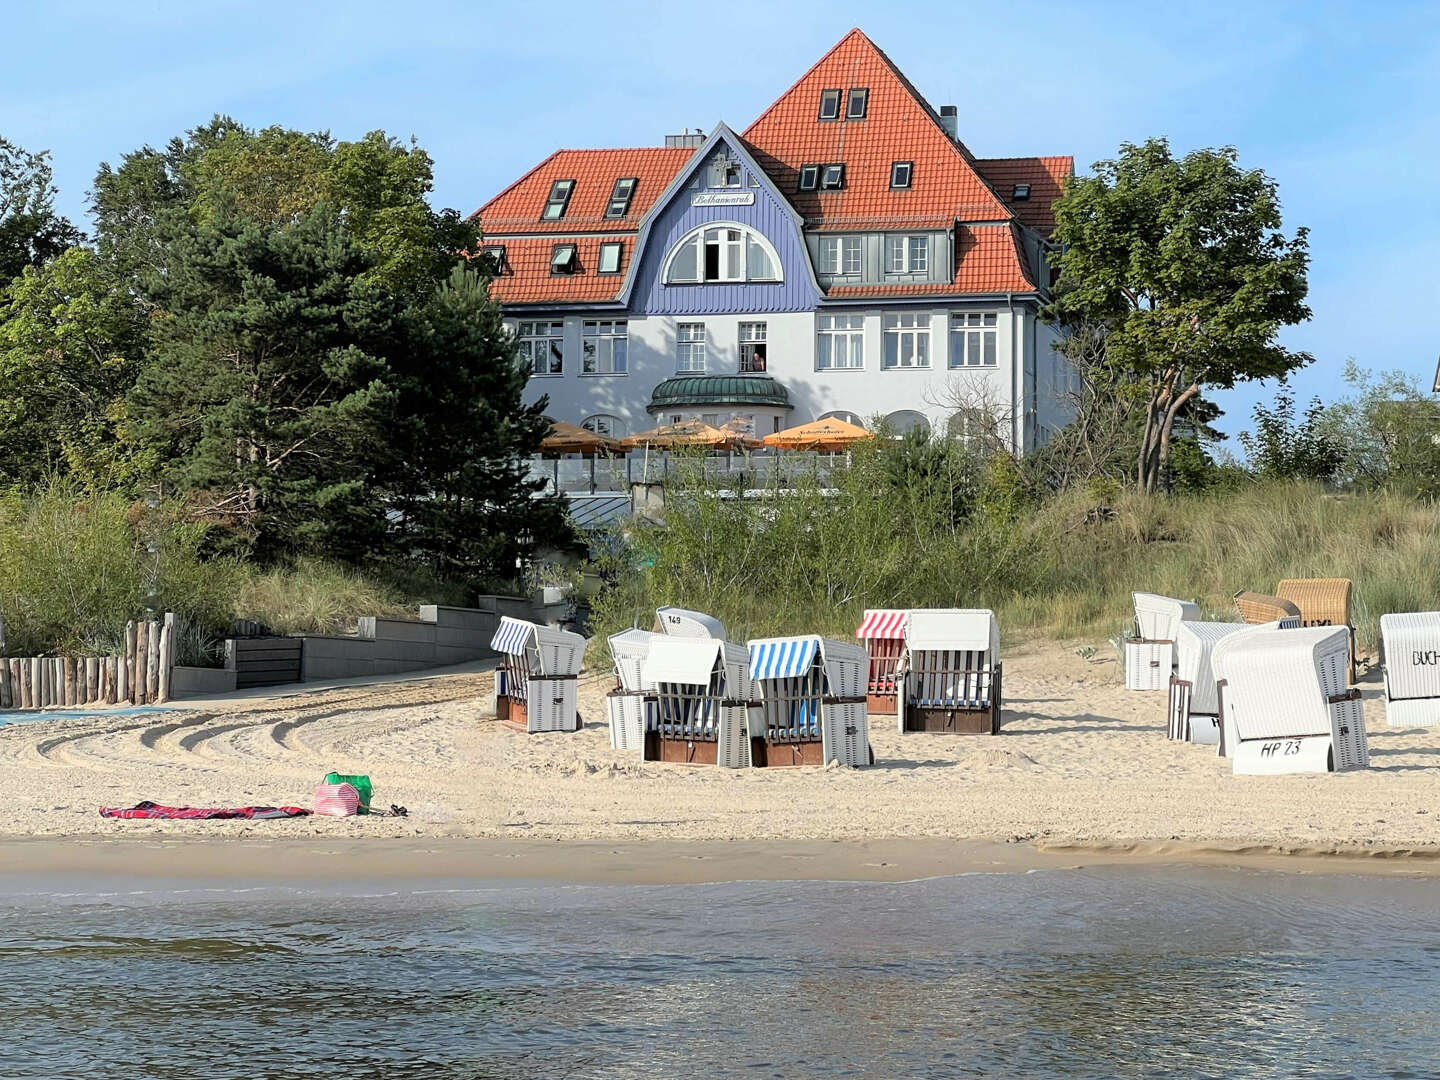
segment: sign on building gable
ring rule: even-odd
[[[736,192],[713,192],[697,193],[693,195],[691,200],[692,206],[727,206],[752,205],[755,201],[755,191],[738,191]]]

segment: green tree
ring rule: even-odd
[[[1101,327],[1104,364],[1141,388],[1141,435],[1135,462],[1138,488],[1152,492],[1164,484],[1177,415],[1204,390],[1230,387],[1241,381],[1281,376],[1311,361],[1310,355],[1277,344],[1278,330],[1310,317],[1306,306],[1308,247],[1304,228],[1288,239],[1281,231],[1281,213],[1275,185],[1261,170],[1241,170],[1234,148],[1195,151],[1177,160],[1164,139],[1122,145],[1118,158],[1097,163],[1094,176],[1073,181],[1056,205],[1059,280],[1049,316],[1057,322]]]
[[[264,224],[220,211],[211,224],[187,225],[164,238],[166,271],[145,276],[146,299],[165,314],[154,322],[148,361],[131,397],[138,440],[162,463],[161,480],[192,498],[198,517],[239,528],[262,557],[304,551],[326,552],[355,562],[380,549],[386,528],[383,503],[371,482],[385,446],[385,423],[395,399],[386,354],[397,341],[403,307],[367,276],[374,262],[351,241],[337,215],[322,206],[289,225]]]
[[[1252,468],[1263,477],[1277,479],[1297,479],[1334,482],[1344,461],[1344,450],[1328,429],[1324,418],[1325,408],[1318,398],[1313,399],[1302,417],[1297,417],[1294,397],[1282,381],[1273,408],[1257,405],[1254,410],[1255,432],[1241,432],[1240,441],[1250,458]]]
[[[1324,418],[1329,436],[1342,448],[1345,458],[1342,471],[1348,481],[1367,487],[1391,487],[1432,497],[1440,494],[1440,408],[1440,401],[1409,373],[1397,371],[1379,373],[1360,368],[1352,361],[1348,362],[1344,378],[1356,393],[1326,408]]]
[[[427,200],[433,185],[433,162],[415,142],[405,144],[377,130],[356,141],[335,141],[327,132],[306,133],[274,126],[257,131],[226,117],[219,117],[172,140],[161,150],[145,147],[125,156],[118,167],[102,164],[95,182],[92,205],[100,250],[121,272],[135,275],[166,270],[168,219],[179,216],[192,224],[207,224],[223,214],[238,214],[272,226],[291,223],[325,203],[339,213],[355,246],[373,258],[369,274],[381,287],[422,299],[478,241],[477,227],[454,210],[433,211]]]
[[[69,221],[55,212],[53,174],[48,152],[30,153],[0,136],[0,286],[16,277],[28,266],[41,265],[82,240],[82,235]]]
[[[137,466],[121,438],[125,415],[125,398],[137,374],[143,328],[133,297],[107,277],[92,250],[74,247],[42,266],[30,266],[0,294],[0,482],[36,482],[49,474],[71,474],[95,488],[133,482]]]

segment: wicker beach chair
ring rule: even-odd
[[[751,760],[755,766],[826,765],[832,762],[857,768],[871,764],[866,703],[868,656],[865,649],[855,644],[811,635],[753,640],[749,642],[750,677],[758,707],[752,718],[750,734]]]
[[[1368,767],[1368,744],[1360,693],[1345,683],[1350,641],[1347,629],[1339,626],[1284,629],[1271,625],[1228,636],[1215,644],[1212,653],[1222,731],[1221,753],[1230,757],[1235,774],[1264,774],[1335,771]]]
[[[1293,603],[1298,609],[1302,626],[1334,626],[1346,628],[1350,635],[1350,648],[1347,675],[1350,684],[1356,680],[1356,663],[1351,606],[1353,584],[1350,579],[1285,579],[1277,585],[1276,596]]]
[[[1410,727],[1440,724],[1440,612],[1386,613],[1380,620],[1386,702],[1386,721],[1388,725]]]
[[[999,735],[1002,704],[1002,670],[998,624],[993,612],[987,609],[959,609],[951,610],[911,610],[906,626],[897,703],[897,725],[900,732],[935,732]]]
[[[725,641],[726,631],[721,621],[710,615],[696,611],[667,606],[656,609],[655,631],[671,636],[709,638]]]
[[[713,638],[660,636],[653,641],[643,667],[643,680],[655,686],[655,712],[645,734],[643,751],[645,760],[739,768],[751,765],[748,735],[753,694],[749,676],[749,655],[745,646]]]
[[[1263,624],[1278,621],[1292,627],[1300,625],[1300,612],[1298,607],[1290,601],[1274,596],[1248,591],[1242,591],[1235,594],[1234,601],[1237,610],[1245,622],[1251,624]]]
[[[1132,596],[1135,614],[1134,634],[1125,644],[1125,664],[1126,688],[1132,690],[1166,690],[1169,678],[1174,674],[1177,657],[1175,646],[1176,629],[1180,622],[1199,620],[1200,608],[1194,603],[1147,592],[1134,592]]]
[[[628,629],[608,638],[618,684],[607,694],[606,703],[612,749],[643,752],[644,736],[654,715],[656,697],[654,684],[644,678],[643,667],[653,642],[663,635],[639,629]]]
[[[497,673],[496,717],[503,723],[523,732],[560,731],[573,732],[580,726],[577,705],[577,681],[587,641],[581,635],[506,616],[502,618],[490,646],[503,656],[501,671]]]
[[[1211,657],[1215,644],[1233,634],[1247,630],[1246,624],[1199,621],[1181,621],[1176,632],[1177,672],[1170,678],[1169,721],[1167,734],[1170,739],[1217,746],[1220,739],[1219,706]]]
[[[904,645],[904,631],[908,613],[904,610],[888,609],[865,610],[862,623],[856,632],[856,637],[861,640],[868,653],[867,712],[873,714],[892,715],[896,713],[897,671]]]

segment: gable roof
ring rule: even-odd
[[[1007,221],[1014,215],[976,168],[967,149],[946,133],[937,114],[889,59],[859,28],[852,30],[742,133],[759,161],[812,227],[855,227],[880,218],[898,227],[947,226],[955,221]],[[842,162],[846,165],[845,187],[837,191],[798,192],[799,171],[802,165]],[[869,90],[865,119],[843,120],[845,93],[853,87]],[[842,93],[841,120],[818,120],[822,90],[839,89]],[[892,162],[913,161],[911,188],[892,191],[889,183]]]
[[[979,159],[974,163],[998,193],[1007,200],[1021,222],[1047,236],[1053,231],[1055,224],[1053,204],[1062,194],[1064,182],[1074,175],[1074,160],[1072,156]],[[1029,199],[1019,200],[1012,197],[1016,184],[1030,184]]]
[[[508,234],[575,233],[602,231],[634,231],[646,212],[694,153],[692,148],[651,147],[618,149],[562,150],[555,152],[476,211],[486,238]],[[554,180],[573,179],[575,183],[564,217],[551,222],[540,219]],[[623,177],[635,177],[638,181],[625,217],[610,219],[603,216],[616,180]]]

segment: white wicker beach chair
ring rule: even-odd
[[[581,635],[506,616],[502,618],[490,646],[503,656],[502,672],[497,674],[496,716],[513,728],[531,733],[546,731],[576,731],[579,725],[577,706],[577,681],[587,641]]]
[[[644,736],[655,711],[655,686],[643,677],[643,667],[652,643],[663,635],[640,629],[629,629],[611,636],[608,640],[617,678],[617,687],[606,695],[606,704],[612,749],[639,752],[643,750]]]
[[[1347,627],[1304,627],[1290,630],[1268,625],[1226,637],[1213,646],[1212,658],[1222,719],[1222,752],[1230,757],[1236,774],[1263,774],[1336,771],[1368,767],[1368,743],[1359,691],[1347,688],[1350,641]]]
[[[710,615],[690,610],[667,606],[656,609],[656,630],[669,636],[709,638],[724,640],[726,636],[725,628],[721,621]]]
[[[1002,669],[998,623],[990,609],[912,609],[905,630],[905,648],[901,665],[901,680],[897,701],[897,725],[899,730],[975,734],[999,734],[1002,703]]]
[[[1388,725],[1410,727],[1440,724],[1440,612],[1387,613],[1380,618],[1386,700],[1386,721]]]
[[[1200,610],[1196,604],[1152,593],[1136,592],[1132,594],[1135,614],[1134,636],[1125,643],[1125,662],[1126,688],[1132,690],[1164,690],[1175,670],[1177,655],[1175,648],[1176,629],[1181,621],[1199,620]]]
[[[1179,623],[1176,631],[1177,669],[1169,684],[1170,693],[1168,738],[1217,746],[1220,741],[1219,706],[1211,658],[1214,645],[1225,637],[1248,629],[1246,624],[1186,620]]]
[[[838,764],[859,767],[871,764],[865,694],[869,658],[865,649],[852,643],[810,635],[749,641],[749,672],[759,712],[751,731],[751,761],[757,766]]]
[[[656,702],[653,726],[646,732],[644,751],[645,759],[690,764],[713,764],[731,768],[747,767],[751,764],[748,732],[751,720],[752,696],[747,650],[743,645],[710,638],[660,636],[652,643],[641,677],[656,686]]]
[[[860,627],[856,630],[856,637],[861,640],[868,652],[867,711],[871,714],[892,714],[896,713],[897,672],[904,645],[904,630],[908,615],[908,611],[893,609],[871,609],[865,611]]]

